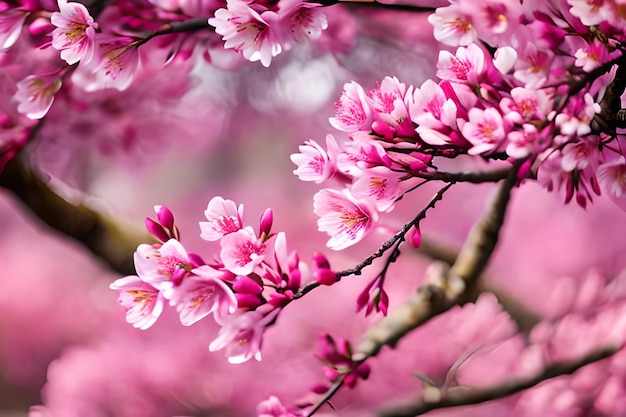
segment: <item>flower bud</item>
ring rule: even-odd
[[[166,229],[172,231],[174,227],[174,217],[172,213],[166,206],[160,205],[155,205],[154,210],[157,216],[158,222]]]
[[[160,224],[149,218],[145,218],[145,226],[149,233],[156,237],[159,241],[163,243],[170,239],[166,232]]]
[[[261,236],[262,235],[264,234],[268,236],[270,235],[271,229],[273,222],[273,212],[271,208],[267,208],[264,212],[261,217],[260,222],[260,228],[259,232]]]

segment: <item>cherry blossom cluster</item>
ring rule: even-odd
[[[327,246],[338,251],[358,242],[379,222],[380,214],[391,211],[396,201],[423,181],[438,179],[437,161],[465,155],[493,161],[523,162],[521,177],[534,178],[550,190],[564,189],[566,203],[574,198],[583,208],[594,194],[600,195],[599,179],[612,197],[622,198],[626,189],[623,135],[615,127],[607,129],[601,105],[605,93],[624,65],[623,18],[599,19],[610,12],[609,2],[598,8],[573,1],[566,7],[550,5],[545,12],[526,13],[527,3],[484,1],[457,1],[436,11],[430,18],[437,40],[458,47],[454,53],[442,49],[437,64],[438,82],[428,80],[418,87],[404,84],[394,77],[386,77],[368,92],[356,82],[346,83],[329,124],[349,137],[343,142],[328,134],[325,148],[313,140],[307,141],[291,159],[298,167],[294,172],[301,180],[322,183],[332,179],[340,183],[340,189],[324,188],[314,196],[314,211],[319,217],[318,228],[331,236]],[[603,122],[604,130],[594,127]]]
[[[118,300],[126,315],[126,320],[135,327],[144,330],[154,325],[167,303],[177,310],[182,325],[189,326],[212,314],[221,329],[217,337],[210,345],[210,351],[225,350],[230,363],[241,363],[253,358],[261,360],[262,337],[265,328],[274,322],[282,308],[291,302],[303,285],[315,280],[329,284],[337,280],[324,256],[316,253],[313,271],[301,260],[295,251],[288,251],[284,232],[272,233],[273,214],[270,208],[263,213],[257,233],[243,222],[243,206],[215,196],[209,203],[205,214],[207,221],[200,222],[201,238],[210,242],[219,242],[221,250],[214,260],[208,264],[197,254],[188,252],[179,241],[179,233],[170,210],[164,206],[155,206],[156,220],[146,218],[146,228],[159,242],[154,244],[141,244],[133,256],[137,274],[116,280],[110,287],[118,293]]]
[[[51,107],[55,96],[62,86],[64,78],[71,74],[73,84],[87,91],[111,88],[123,91],[130,86],[140,66],[140,47],[158,36],[157,47],[168,50],[169,60],[175,57],[187,59],[199,50],[211,61],[210,52],[218,46],[241,52],[245,58],[269,66],[272,58],[282,51],[290,48],[293,43],[317,38],[327,26],[326,19],[317,4],[294,0],[283,0],[279,2],[218,1],[212,2],[176,1],[118,0],[100,6],[95,5],[89,10],[83,3],[59,0],[54,11],[45,2],[0,2],[0,53],[8,52],[22,36],[26,36],[34,48],[52,47],[58,53],[56,62],[44,66],[35,73],[28,75],[17,83],[15,99],[19,104],[18,111],[31,119],[42,119]],[[218,34],[223,37],[225,45],[219,41]]]

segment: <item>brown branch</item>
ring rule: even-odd
[[[442,264],[441,273],[431,276],[428,283],[422,286],[403,304],[366,332],[356,349],[353,357],[354,361],[362,361],[377,354],[384,345],[394,346],[405,335],[434,317],[448,310],[455,305],[459,305],[475,300],[478,294],[477,281],[492,254],[498,240],[499,231],[503,223],[510,196],[510,192],[517,182],[517,164],[500,187],[492,203],[487,211],[472,228],[455,262],[449,269]]]
[[[460,182],[477,183],[497,182],[506,179],[511,170],[510,168],[487,171],[465,172],[456,173],[442,172],[438,171],[430,173],[426,172],[414,174],[416,177],[429,180],[438,180],[455,183]]]
[[[98,213],[83,205],[73,205],[62,198],[49,188],[45,181],[18,156],[6,164],[0,175],[0,186],[10,191],[37,217],[49,226],[61,233],[78,241],[103,260],[114,270],[125,275],[134,274],[133,254],[138,244],[152,240],[147,234],[134,234],[123,231],[120,227]]]
[[[390,407],[382,410],[380,416],[385,417],[411,417],[422,414],[435,409],[477,404],[506,397],[532,387],[546,380],[573,373],[585,366],[602,360],[611,356],[621,349],[621,347],[605,347],[594,351],[576,360],[568,361],[554,362],[548,365],[534,376],[505,381],[491,387],[484,388],[452,387],[441,393],[439,398],[432,401],[418,400],[412,403]]]

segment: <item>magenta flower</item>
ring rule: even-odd
[[[175,307],[180,316],[180,320],[183,325],[188,326],[213,313],[220,317],[223,317],[234,313],[237,308],[237,300],[234,293],[221,279],[224,273],[207,265],[192,270],[193,275],[186,276],[181,285],[173,290],[169,298],[171,306]]]
[[[238,206],[231,200],[226,200],[219,196],[211,199],[204,213],[208,221],[199,223],[201,231],[201,238],[208,241],[216,241],[220,239],[225,235],[238,231],[242,228],[243,204]]]
[[[29,13],[21,10],[8,9],[0,12],[0,52],[4,52],[13,46],[19,37],[25,20]]]
[[[58,92],[62,84],[61,79],[57,74],[51,75],[28,76],[17,83],[17,91],[14,98],[18,101],[18,111],[31,119],[40,119],[44,117],[52,105],[56,93]]]
[[[328,247],[335,250],[340,250],[348,247],[360,241],[372,227],[378,219],[378,214],[366,204],[358,201],[345,189],[343,193],[339,191],[330,189],[323,189],[314,195],[314,213],[320,217],[317,222],[319,231],[328,233],[331,237],[327,243]]]
[[[224,38],[226,50],[232,48],[239,52],[249,61],[260,61],[263,66],[269,67],[273,58],[283,51],[278,32],[278,17],[275,11],[266,10],[260,13],[253,9],[247,2],[240,0],[227,0],[227,9],[218,9],[215,13],[215,17],[208,20],[209,24],[215,27],[215,31]]]
[[[89,14],[88,10],[83,4],[75,2],[68,3],[66,0],[58,0],[58,4],[60,12],[53,13],[51,17],[51,23],[57,27],[52,34],[52,46],[61,52],[60,57],[71,65],[79,61],[87,63],[92,59],[96,45],[95,40],[95,29],[97,25]]]
[[[128,276],[117,280],[108,287],[116,291],[118,295],[118,302],[126,314],[126,321],[134,327],[142,330],[146,330],[154,324],[162,312],[164,303],[164,298],[161,292],[151,285],[145,282],[136,276]]]
[[[247,275],[253,272],[256,268],[264,259],[266,246],[256,237],[252,228],[248,227],[224,236],[221,240],[221,249],[220,256],[225,268],[237,275]]]

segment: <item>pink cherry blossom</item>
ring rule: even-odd
[[[299,167],[293,171],[302,181],[311,181],[319,184],[331,178],[337,172],[336,163],[336,159],[339,152],[339,147],[333,136],[329,134],[326,138],[327,151],[313,140],[305,141],[305,144],[299,146],[300,153],[290,155],[291,161]]]
[[[87,90],[94,90],[108,88],[112,88],[121,91],[128,89],[132,82],[140,64],[140,58],[139,49],[133,39],[124,37],[108,38],[98,42],[98,53],[94,60],[95,62],[93,72],[96,77],[96,81]]]
[[[220,256],[225,268],[237,275],[247,275],[253,272],[261,263],[264,260],[266,247],[255,235],[254,231],[250,226],[224,236],[220,239],[221,249]]]
[[[257,410],[258,417],[304,417],[308,414],[304,410],[292,407],[288,408],[282,405],[282,404],[278,398],[274,396],[270,396],[267,400],[265,400],[258,405]]]
[[[243,53],[244,58],[250,61],[260,61],[263,66],[269,67],[273,57],[281,53],[283,49],[278,31],[278,16],[276,12],[268,10],[259,13],[246,2],[241,0],[227,0],[227,9],[217,9],[214,18],[209,19],[209,24],[215,27],[215,31],[220,35],[225,42],[225,49],[232,49]]]
[[[330,236],[327,246],[332,249],[337,250],[344,249],[360,241],[371,229],[378,219],[378,213],[367,204],[356,200],[346,189],[342,192],[331,189],[322,189],[314,195],[314,211],[316,215],[320,217],[317,222],[319,231],[328,233]]]
[[[495,108],[490,108],[483,110],[474,108],[469,110],[469,121],[464,124],[462,128],[462,132],[465,138],[475,146],[468,150],[469,155],[474,155],[491,152],[496,149],[505,137],[505,132],[501,115]]]
[[[601,11],[603,0],[566,0],[571,6],[569,11],[573,15],[581,19],[582,23],[588,26],[600,24],[605,19]]]
[[[465,12],[458,4],[453,4],[449,6],[437,8],[434,14],[429,15],[428,20],[430,24],[434,26],[434,35],[435,39],[445,44],[453,46],[465,46],[470,44],[478,38],[473,23],[473,19],[470,13]]]
[[[4,52],[13,46],[19,38],[24,22],[29,14],[28,12],[20,10],[10,9],[0,11],[0,52]]]
[[[339,100],[335,104],[335,117],[332,117],[328,120],[333,127],[341,131],[350,133],[362,130],[369,130],[368,124],[372,123],[371,114],[371,110],[366,100],[366,96],[362,86],[353,81],[344,85],[342,94]]]
[[[437,75],[440,79],[459,82],[463,82],[478,83],[483,75],[486,67],[484,50],[473,43],[466,47],[459,47],[454,55],[448,51],[440,50],[437,66]]]
[[[603,164],[599,166],[597,173],[600,184],[614,202],[622,209],[626,210],[626,159],[621,155],[620,157],[609,162]]]
[[[52,105],[55,95],[61,87],[62,83],[61,78],[55,74],[53,75],[41,75],[37,76],[33,75],[27,77],[17,83],[17,91],[15,94],[15,99],[18,103],[18,111],[31,119],[40,119],[45,116]]]
[[[201,238],[208,241],[217,241],[227,234],[235,232],[242,229],[243,205],[238,206],[231,200],[226,200],[218,195],[210,200],[204,214],[208,221],[199,223],[201,231]]]
[[[359,200],[372,202],[380,212],[392,211],[396,200],[402,195],[405,190],[400,180],[403,175],[402,173],[394,172],[385,167],[375,167],[363,171],[361,175],[357,177],[350,188],[352,195]]]
[[[564,146],[561,152],[563,156],[561,163],[563,170],[569,172],[575,170],[582,170],[590,166],[595,169],[598,164],[598,158],[600,154],[598,148],[600,141],[592,137],[587,137],[586,140],[582,140],[575,143],[569,143]]]
[[[265,315],[258,310],[245,312],[235,315],[228,316],[223,318],[216,318],[222,326],[216,339],[211,342],[209,350],[213,352],[225,349],[229,363],[238,364],[245,362],[252,358],[258,361],[262,360],[261,350],[263,338],[263,334],[266,326],[275,319],[280,310],[278,309],[272,310]]]
[[[188,326],[193,324],[212,313],[216,313],[216,316],[223,317],[234,313],[237,308],[237,300],[234,293],[221,279],[224,273],[207,265],[191,270],[193,275],[189,275],[183,280],[182,284],[174,289],[169,297],[170,305],[175,307],[180,316],[180,320],[183,325]]]
[[[92,59],[96,45],[95,40],[95,29],[97,26],[84,5],[76,2],[67,2],[67,0],[58,0],[58,4],[60,12],[53,13],[51,17],[51,23],[57,27],[52,34],[52,46],[61,52],[60,57],[71,65],[79,61],[87,63]]]
[[[161,292],[157,289],[136,276],[128,276],[117,280],[110,285],[110,288],[118,293],[118,301],[120,305],[126,313],[126,321],[134,327],[142,330],[146,330],[154,324],[162,312],[164,303],[164,298]]]
[[[320,4],[307,2],[302,0],[281,0],[279,4],[279,13],[283,33],[288,33],[297,42],[301,42],[308,39],[317,39],[328,26],[326,16],[321,9]]]
[[[187,253],[183,246],[176,239],[170,239],[158,248],[152,245],[144,244],[139,245],[134,255],[134,260],[136,272],[141,279],[162,291],[169,291],[172,287],[180,284],[184,277],[191,268],[191,264]]]

